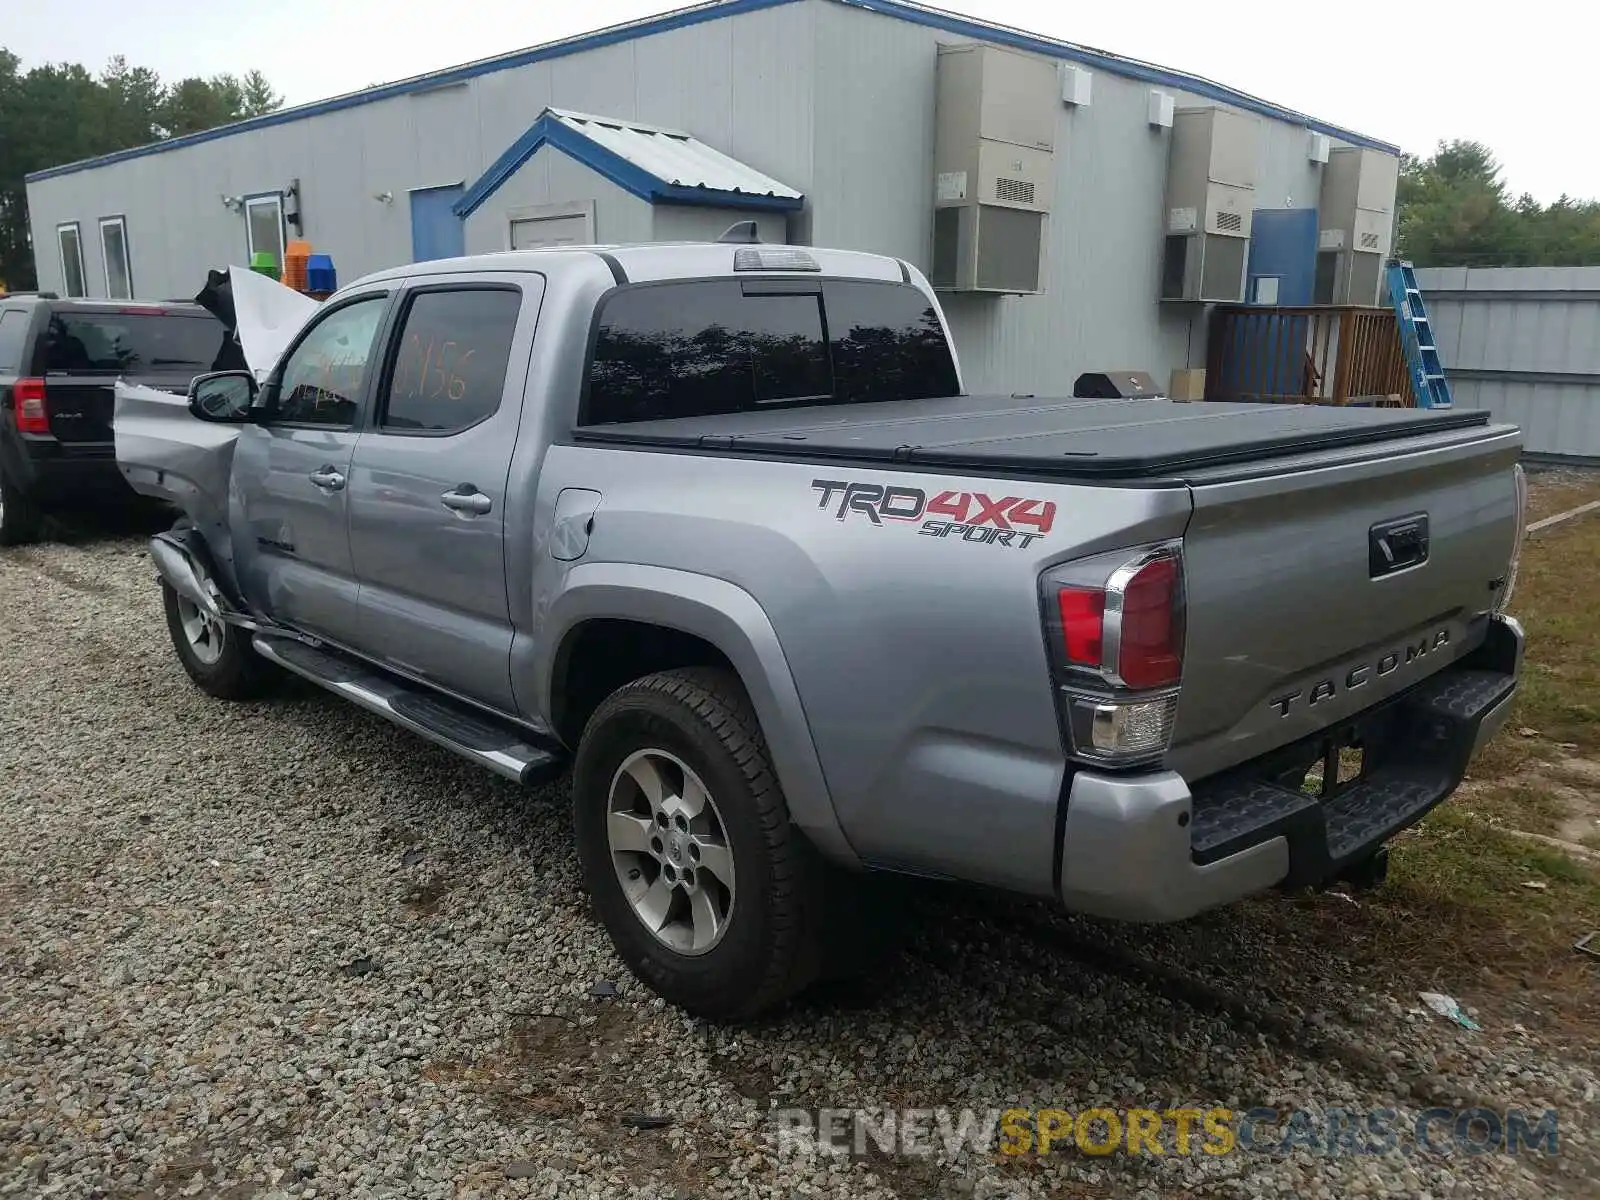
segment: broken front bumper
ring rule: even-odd
[[[1504,725],[1514,695],[1525,635],[1516,620],[1494,617],[1482,646],[1445,670],[1340,726],[1192,786],[1172,771],[1140,777],[1077,773],[1069,793],[1062,843],[1061,898],[1070,909],[1103,916],[1144,921],[1173,921],[1274,885],[1315,886],[1336,878],[1448,797],[1460,782],[1472,753]],[[1300,786],[1307,766],[1320,760],[1334,767],[1340,746],[1360,746],[1363,765],[1359,777],[1320,795]]]

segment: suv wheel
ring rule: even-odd
[[[588,723],[577,750],[573,782],[577,845],[594,908],[631,971],[665,999],[697,1015],[718,1019],[746,1018],[783,1001],[811,981],[819,971],[814,939],[822,864],[792,825],[757,720],[737,679],[726,671],[698,668],[664,672],[627,684],[602,703]]]
[[[42,514],[39,508],[14,485],[4,474],[0,471],[0,545],[16,545],[34,542],[39,539],[42,523]]]
[[[167,626],[179,661],[195,684],[209,695],[228,700],[248,699],[260,695],[269,681],[269,666],[252,650],[246,631],[211,617],[193,602],[163,582],[162,589]]]

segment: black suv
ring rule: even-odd
[[[182,302],[153,304],[0,294],[0,546],[36,540],[45,512],[126,507],[139,501],[118,472],[113,435],[113,384],[118,378],[182,394],[194,376],[211,370],[230,353],[231,334],[217,318],[197,304]]]

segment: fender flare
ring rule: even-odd
[[[804,708],[778,637],[764,610],[749,592],[725,580],[664,567],[618,563],[581,563],[567,573],[559,592],[550,600],[541,621],[534,665],[537,683],[536,710],[547,715],[553,712],[554,671],[563,643],[582,623],[594,619],[617,619],[662,626],[701,638],[722,652],[735,668],[756,712],[793,821],[825,856],[846,866],[861,865],[838,821]]]

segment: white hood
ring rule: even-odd
[[[237,265],[231,265],[229,271],[238,338],[246,361],[259,381],[268,374],[288,344],[318,308],[320,303],[272,279]]]

